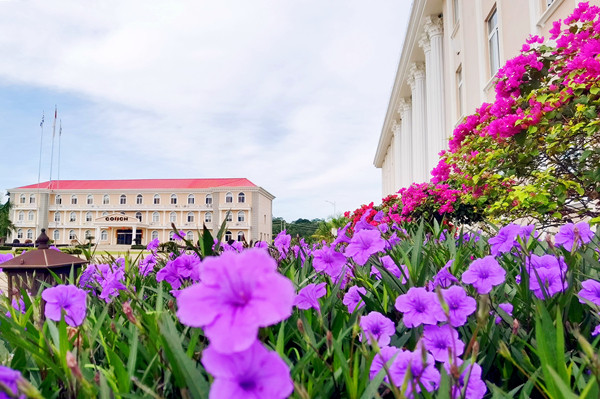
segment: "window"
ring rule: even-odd
[[[211,194],[207,194],[205,198],[205,201],[206,205],[212,205],[212,196]]]
[[[23,233],[22,229],[18,229],[17,232],[17,238],[19,239],[23,239]]]
[[[186,239],[192,241],[194,238],[193,233],[192,231],[188,231],[186,234]]]
[[[53,239],[55,242],[59,240],[60,238],[60,231],[58,230],[54,230],[53,233]]]
[[[455,25],[459,22],[460,8],[459,0],[453,0],[453,21]]]
[[[239,233],[238,231],[237,237],[237,241],[244,241],[244,233],[240,231]]]
[[[457,110],[458,116],[459,118],[463,116],[464,109],[463,106],[463,81],[462,66],[461,64],[456,72],[457,95]]]
[[[71,212],[70,214],[69,221],[71,222],[75,222],[76,220],[76,214],[75,212]]]
[[[139,193],[136,197],[136,204],[141,205],[139,204],[143,204],[143,196],[140,194]]]
[[[69,240],[74,240],[76,239],[76,235],[74,230],[69,230]]]
[[[27,229],[26,236],[27,239],[32,240],[33,238],[33,233],[32,229]]]
[[[122,194],[120,197],[120,204],[122,205],[126,204],[127,201],[126,196],[127,195]]]
[[[33,211],[29,211],[28,214],[28,221],[33,221],[35,216],[35,213]]]
[[[245,213],[244,211],[240,211],[239,213],[238,211],[238,216],[237,218],[238,222],[244,222],[245,220]]]
[[[89,195],[88,194],[87,199],[86,201],[88,205],[92,205],[94,201],[93,200],[93,195]]]
[[[102,217],[104,217],[108,215],[108,212],[104,211],[102,214]]]
[[[56,222],[60,222],[61,220],[61,214],[59,212],[55,212],[54,217],[54,221]]]
[[[169,240],[172,241],[174,240],[174,233],[175,232],[171,231],[169,233]]]
[[[106,193],[103,197],[103,203],[104,205],[108,205],[110,203],[110,199],[109,195],[106,195]]]
[[[77,205],[78,199],[76,195],[72,195],[71,198],[71,204],[73,205]]]
[[[140,212],[136,212],[135,217],[139,222],[142,222],[142,213]]]
[[[156,205],[160,204],[160,196],[159,194],[155,194],[153,198],[153,203]]]
[[[85,239],[87,240],[91,239],[92,235],[91,236],[91,232],[90,230],[86,230],[84,234]]]
[[[29,198],[29,203],[31,204],[35,204],[36,200],[35,195],[33,194],[31,194]]]
[[[226,214],[226,220],[227,222],[231,222],[233,219],[232,212],[230,211],[229,210]]]
[[[238,194],[238,203],[244,203],[245,201],[245,194],[242,192]]]
[[[175,223],[177,221],[176,218],[177,220],[176,214],[175,212],[171,212],[169,216],[169,219],[171,223]]]
[[[20,197],[20,201],[18,201],[22,204],[25,204],[26,202],[26,196],[23,194],[21,194]]]
[[[232,235],[231,231],[226,231],[225,236],[225,241],[228,242],[232,240]]]
[[[158,223],[159,221],[160,216],[158,212],[153,212],[152,217],[152,222],[154,223]]]
[[[500,50],[499,39],[498,22],[497,9],[494,9],[491,14],[487,21],[488,35],[488,45],[490,68],[490,76],[494,77],[500,66]]]
[[[23,222],[24,220],[24,213],[23,211],[19,211],[18,213],[18,217],[17,218],[19,222]]]
[[[212,212],[207,212],[204,219],[205,223],[211,223],[212,221]]]
[[[153,240],[158,239],[158,231],[152,231],[151,235],[151,239]]]
[[[108,234],[106,230],[102,230],[101,233],[101,241],[107,241],[108,239]]]
[[[85,217],[85,221],[87,222],[91,222],[92,220],[92,214],[91,212],[87,212]]]
[[[229,193],[226,193],[225,200],[226,203],[233,203],[233,196],[231,192],[227,192]]]
[[[189,205],[193,205],[195,202],[195,196],[193,194],[189,194],[187,198],[187,204]]]
[[[193,223],[194,221],[194,214],[193,212],[189,212],[187,215],[187,222],[189,223]]]
[[[170,204],[175,205],[177,204],[177,195],[173,194],[170,197]]]
[[[56,195],[55,198],[55,204],[57,205],[61,205],[62,203],[62,199],[60,195]]]

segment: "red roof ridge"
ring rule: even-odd
[[[201,189],[223,187],[258,187],[246,178],[177,178],[175,179],[120,179],[110,180],[106,179],[90,180],[55,180],[18,187],[9,191],[21,189],[33,189],[70,190],[116,190],[121,189],[125,190],[134,189]]]

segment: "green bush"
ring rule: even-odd
[[[131,249],[134,250],[145,250],[147,246],[143,245],[133,244],[135,245],[131,245]]]

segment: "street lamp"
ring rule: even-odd
[[[336,216],[336,203],[334,200],[333,202],[331,201],[325,200],[325,202],[330,203],[332,206],[333,204],[333,213],[332,218],[335,218]]]

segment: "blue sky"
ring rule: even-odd
[[[372,163],[396,70],[411,4],[408,0],[363,2],[351,0],[245,1],[70,1],[0,0],[0,55],[0,136],[2,144],[0,191],[37,182],[40,145],[40,119],[45,111],[42,157],[42,181],[49,179],[53,114],[56,103],[62,126],[60,178],[69,179],[246,177],[276,196],[273,213],[289,220],[300,218],[326,218],[333,213],[332,201],[338,213],[381,198],[381,173]],[[58,141],[55,142],[54,161],[58,159]],[[57,178],[57,164],[53,166],[53,178]]]

